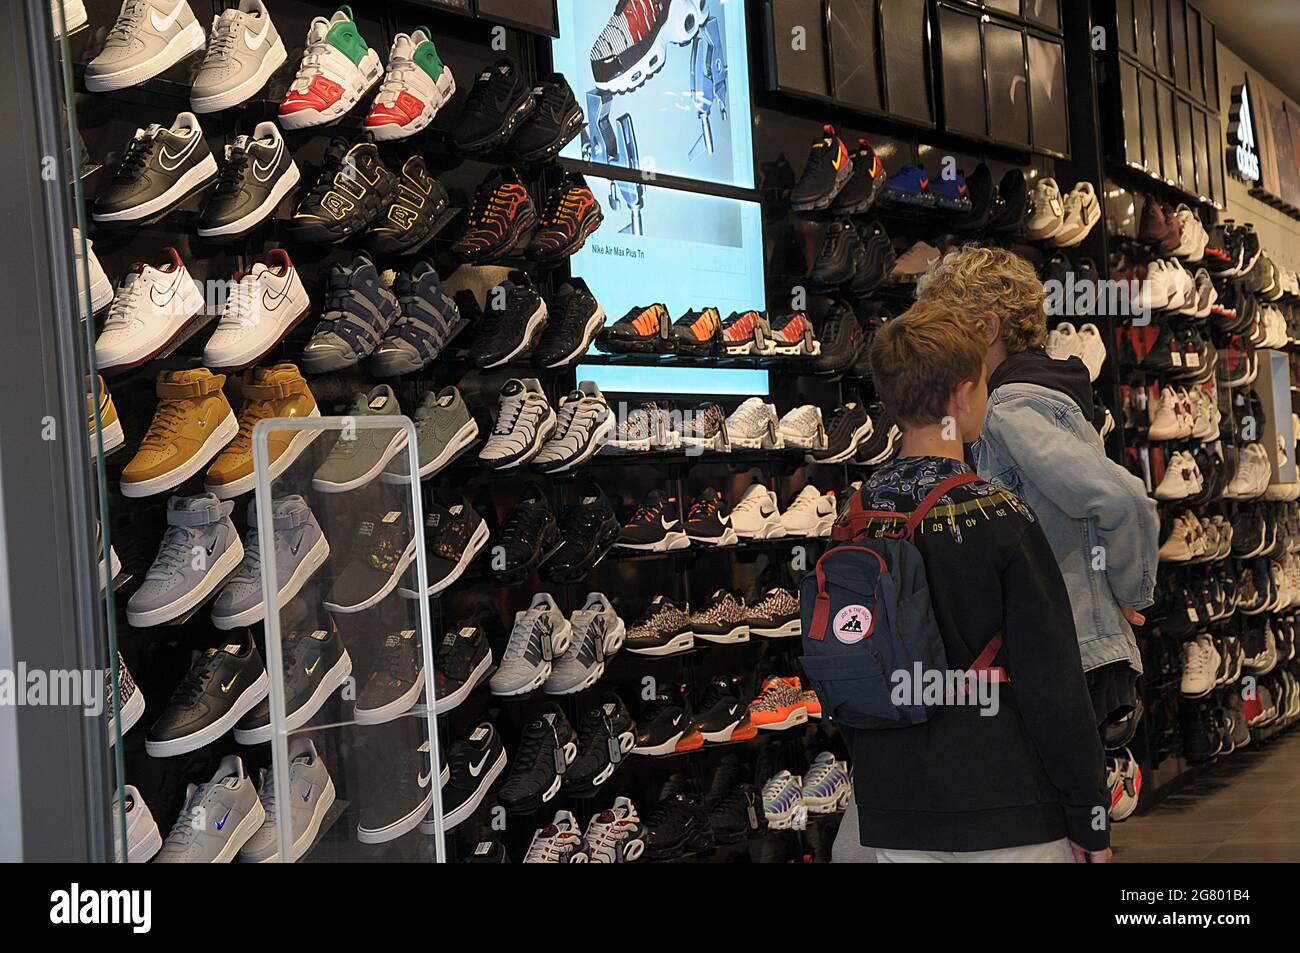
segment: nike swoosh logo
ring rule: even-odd
[[[314,782],[309,785],[307,792],[302,795],[302,799],[304,802],[308,801],[311,795],[314,791]]]
[[[283,302],[287,295],[291,282],[292,270],[285,275],[285,282],[283,290],[277,293],[273,293],[269,286],[264,288],[263,301],[263,307],[269,311],[275,311]]]
[[[233,808],[229,808],[224,816],[220,820],[215,823],[215,827],[218,831],[223,829],[227,820],[232,812]]]
[[[301,547],[304,537],[300,535],[296,542],[291,547],[291,554],[295,556],[297,555]]]
[[[268,181],[279,162],[284,146],[283,139],[277,141],[277,149],[268,164],[264,165],[255,160],[253,164],[253,170],[254,178],[260,182],[264,182]]]
[[[682,721],[683,716],[679,715],[673,719],[672,724],[676,725]]]
[[[221,689],[223,693],[228,693],[239,677],[237,673],[229,682],[221,685]]]
[[[478,777],[482,770],[482,769],[486,762],[488,756],[486,752],[478,763],[469,766],[469,772],[472,777]]]
[[[422,788],[428,787],[432,776],[431,772],[420,775],[417,779],[418,786]]]
[[[169,152],[165,144],[159,155],[159,163],[164,171],[175,171],[194,150],[200,139],[200,134],[196,131],[191,135],[191,140],[185,148],[179,154],[173,154]]]
[[[164,289],[164,297],[159,301],[157,286],[150,285],[150,299],[154,305],[161,308],[167,306],[174,298],[179,286],[179,281],[183,273],[180,269],[178,269],[169,286]]]
[[[306,674],[310,675],[314,673],[320,662],[319,656],[312,664],[310,667],[306,667],[305,670]]]
[[[150,17],[153,28],[160,33],[169,30],[176,21],[178,17],[180,10],[186,0],[178,0],[178,1],[170,14],[160,17],[158,11],[154,9],[150,9]]]
[[[677,520],[670,521],[665,517],[661,517],[662,526],[666,530],[671,530],[677,526]]]
[[[257,35],[254,41],[254,35],[251,30],[244,30],[244,42],[249,51],[256,52],[263,45],[269,32],[271,24],[268,18],[261,33]]]

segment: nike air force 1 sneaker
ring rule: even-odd
[[[257,421],[269,418],[302,418],[320,416],[317,404],[305,380],[295,365],[282,363],[266,367],[253,367],[243,377],[240,390],[243,400],[238,419],[238,434],[218,455],[205,475],[205,490],[222,499],[230,499],[253,490],[255,485],[252,450],[252,434]],[[321,432],[316,430],[295,430],[279,429],[268,434],[269,480],[277,480]]]
[[[196,113],[217,112],[237,105],[253,97],[287,58],[285,47],[262,0],[239,0],[238,6],[223,10],[213,21],[205,57],[191,89],[191,106]]]
[[[241,634],[229,636],[230,642],[204,650],[193,663],[189,671],[174,691],[164,711],[151,727],[146,738],[146,753],[155,758],[179,756],[199,749],[222,737],[269,693],[269,680],[262,659],[249,631],[245,630]]]
[[[278,247],[267,252],[266,261],[255,264],[251,271],[238,275],[229,293],[217,329],[204,347],[203,362],[209,368],[230,371],[239,370],[255,364],[268,354],[311,311],[311,301],[299,275],[286,252]]]
[[[291,862],[297,862],[313,843],[323,821],[335,799],[335,789],[331,778],[311,739],[299,737],[292,740],[288,751],[290,792],[285,802],[278,802],[275,796],[274,781],[270,771],[262,769],[258,796],[264,811],[264,820],[256,832],[239,850],[238,861],[250,863],[269,863],[279,860],[278,824],[280,817],[279,805],[287,802],[291,828]]]
[[[217,163],[208,146],[197,117],[191,112],[181,112],[169,128],[156,124],[137,129],[113,175],[96,196],[92,210],[93,221],[101,224],[122,226],[146,221],[160,216],[214,180],[218,174]]]
[[[238,433],[239,424],[222,390],[226,376],[213,374],[205,368],[188,370],[164,371],[159,376],[156,388],[159,403],[152,422],[134,457],[121,473],[120,488],[125,497],[151,496],[175,488],[203,469]]]
[[[251,778],[247,775],[242,761],[236,754],[225,757],[210,781],[201,785],[187,786],[185,803],[162,848],[154,859],[153,863],[227,863],[233,860],[247,841],[255,835],[265,819],[265,812]]]
[[[206,40],[203,30],[186,0],[124,0],[117,18],[110,30],[103,50],[87,65],[84,78],[86,87],[91,93],[117,90],[141,83],[162,73],[190,54],[204,48]]]
[[[242,561],[244,550],[230,517],[234,504],[220,501],[209,494],[192,497],[171,497],[167,507],[167,526],[156,557],[141,586],[130,598],[127,608],[128,623],[137,628],[158,625],[182,615],[201,603]]]
[[[205,314],[205,301],[200,287],[192,278],[178,252],[170,246],[163,250],[167,260],[157,265],[141,262],[122,279],[95,345],[96,366],[104,374],[121,373],[146,363],[163,352],[195,322]]]
[[[242,236],[272,216],[282,201],[299,182],[300,172],[274,122],[258,123],[251,136],[241,135],[224,148],[224,163],[216,185],[206,203],[196,231],[201,237],[233,239]]]

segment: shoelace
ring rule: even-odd
[[[204,66],[227,59],[233,50],[239,26],[243,20],[243,15],[235,11],[227,11],[219,17],[208,41],[207,52],[204,59]]]
[[[323,72],[323,61],[327,53],[332,47],[327,39],[323,38],[312,43],[307,46],[302,61],[291,88],[298,91],[304,91],[309,87],[311,80]]]
[[[204,657],[188,671],[185,677],[175,690],[172,697],[172,702],[187,705],[193,705],[201,695],[209,678],[219,664],[221,656],[218,652]]]
[[[119,289],[112,302],[104,327],[103,331],[118,330],[125,328],[136,313],[136,306],[146,284],[145,280],[138,275],[125,282]]]
[[[817,258],[822,259],[828,258],[834,254],[835,247],[845,230],[843,229],[832,228],[827,230],[820,248]]]
[[[217,330],[251,327],[256,322],[259,282],[253,275],[245,275],[232,289],[226,301],[225,307]]]
[[[519,750],[515,757],[515,764],[530,767],[547,767],[550,761],[545,752],[545,740],[549,737],[555,738],[553,726],[544,723],[539,731],[525,731],[521,740]]]
[[[537,112],[557,122],[563,119],[568,99],[562,86],[547,84],[543,86],[543,93],[537,105]]]
[[[385,106],[392,106],[399,94],[407,88],[407,78],[416,68],[415,62],[407,57],[393,57],[389,62],[385,76],[376,99],[381,104]]]
[[[249,154],[243,146],[231,146],[226,155],[226,162],[221,171],[215,189],[215,193],[224,194],[237,192],[242,185],[244,174],[249,162]]]
[[[570,224],[576,221],[581,210],[580,198],[582,190],[576,186],[567,186],[552,192],[548,199],[548,203],[542,217],[542,223],[543,227],[560,223]]]
[[[769,501],[769,495],[766,493],[747,494],[735,507],[733,513],[748,513],[761,508],[763,503]]]
[[[180,401],[163,399],[159,404],[149,429],[139,449],[161,450],[169,446],[186,419],[186,404]]]
[[[352,296],[352,288],[353,270],[345,268],[331,273],[328,280],[326,299],[323,315],[317,327],[317,333],[320,333],[322,328],[328,332],[349,319],[350,312],[346,311],[346,305]]]
[[[503,657],[503,662],[517,660],[524,657],[528,647],[535,635],[550,633],[550,623],[542,609],[534,609],[526,612],[524,617],[517,626],[518,631],[527,633],[527,638],[515,638],[513,632]]]
[[[557,415],[557,424],[553,439],[562,439],[570,434],[571,429],[575,427],[582,428],[586,427],[602,412],[601,401],[594,398],[583,398],[578,400],[567,401],[560,409]]]
[[[526,863],[550,862],[552,858],[557,859],[564,855],[568,846],[576,846],[582,839],[577,832],[569,830],[561,830],[551,825],[547,829],[554,828],[555,834],[545,837],[541,831],[535,837],[529,848],[524,861]]]
[[[643,503],[638,505],[628,525],[634,525],[642,523],[653,522],[663,511],[664,503],[661,499],[651,503]]]
[[[147,8],[147,0],[127,0],[108,34],[107,40],[110,44],[113,40],[124,41],[128,39],[133,35],[134,29],[142,17]]]
[[[143,171],[159,141],[159,135],[139,134],[134,136],[128,146],[128,150],[119,167],[117,176],[134,179]]]
[[[380,652],[375,668],[376,672],[385,672],[395,681],[401,681],[408,680],[410,676],[410,667],[406,647],[409,640],[401,639],[386,641]],[[416,652],[417,668],[419,668],[418,661],[419,656]]]
[[[686,521],[690,522],[707,519],[718,510],[720,504],[718,495],[712,495],[706,498],[698,499],[692,503]]]
[[[489,192],[480,192],[471,208],[468,219],[468,225],[479,225],[507,218],[509,210],[509,202],[501,190],[501,186],[496,186]]]
[[[170,842],[184,846],[189,844],[199,830],[205,827],[198,815],[210,784],[202,784],[197,787],[191,799],[178,816],[167,838]]]
[[[801,493],[787,509],[786,513],[795,512],[803,513],[811,510],[815,510],[822,497]]]
[[[347,153],[339,153],[335,154],[327,153],[323,161],[320,172],[308,191],[303,206],[309,201],[319,203],[327,193],[334,189],[336,176],[345,169],[344,159]],[[354,174],[351,179],[355,186],[358,182],[360,177]]]
[[[512,433],[517,422],[528,402],[526,392],[521,392],[517,395],[507,397],[503,402],[495,425],[492,431],[493,435],[506,436]]]
[[[783,795],[792,795],[795,788],[792,776],[773,777],[764,784],[762,791],[763,801],[774,801]]]
[[[607,717],[602,708],[595,708],[588,711],[584,716],[579,728],[578,750],[582,752],[595,751],[605,753],[604,739],[612,735]]]

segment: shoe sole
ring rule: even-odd
[[[101,431],[102,436],[103,452],[105,457],[124,443],[124,435],[121,420],[117,420]],[[93,432],[90,436],[90,447],[92,459],[97,457],[99,452],[98,448],[100,441],[96,441]]]
[[[147,480],[130,482],[122,480],[118,486],[123,495],[130,498],[148,497],[173,489],[198,473],[238,434],[238,421],[232,409],[209,436],[199,450],[187,461],[170,472]]]
[[[782,719],[766,723],[754,721],[759,730],[785,730],[807,723],[809,715],[806,707],[801,706],[793,709]]]
[[[324,432],[319,430],[302,430],[296,432],[284,452],[270,464],[268,482],[272,483],[280,477],[312,442]],[[226,484],[212,484],[205,482],[205,491],[212,493],[222,500],[232,499],[254,489],[256,482],[256,472]],[[314,404],[304,418],[320,417],[318,406]]]
[[[254,209],[238,219],[222,225],[206,228],[200,225],[197,229],[198,236],[205,238],[230,237],[237,238],[252,230],[275,212],[281,202],[300,181],[301,174],[297,165],[291,161],[289,167],[275,184],[265,200]]]
[[[691,542],[706,546],[717,547],[736,546],[740,538],[732,526],[728,526],[720,536],[710,537],[691,535],[688,528],[687,532]]]
[[[308,317],[312,310],[310,301],[302,310],[283,324],[275,329],[273,338],[260,346],[258,351],[224,359],[209,358],[205,355],[204,364],[215,373],[233,374],[260,363],[300,324]]]
[[[191,110],[197,114],[213,113],[239,105],[252,97],[266,84],[277,69],[287,61],[287,54],[282,40],[278,35],[260,63],[254,75],[228,90],[202,97],[191,96]]]
[[[136,355],[116,361],[104,361],[97,359],[97,371],[107,377],[128,372],[150,362],[173,346],[178,340],[184,337],[194,328],[207,320],[207,312],[205,308],[184,319],[164,341],[141,356]]]
[[[421,467],[418,474],[420,480],[428,479],[453,461],[473,444],[477,438],[479,431],[477,422],[471,418],[459,430],[440,454],[427,464]],[[406,475],[386,469],[380,475],[379,479],[387,484],[404,485],[410,482]]]
[[[403,553],[397,566],[383,587],[377,592],[359,604],[347,606],[327,600],[323,601],[324,607],[330,611],[346,614],[361,612],[376,605],[389,595],[396,587],[402,575],[415,559],[415,548],[418,544],[418,539],[412,539]]]
[[[739,624],[726,633],[713,633],[701,632],[697,629],[694,630],[695,640],[716,644],[736,644],[745,643],[750,640],[750,627],[746,624]]]
[[[146,751],[151,757],[166,758],[188,753],[198,749],[222,737],[250,710],[266,697],[269,690],[269,677],[264,669],[259,675],[240,695],[229,710],[220,718],[203,728],[184,737],[161,741],[145,740]]]
[[[552,688],[549,683],[550,679],[543,686],[543,690],[546,694],[558,696],[576,694],[585,690],[595,684],[604,673],[604,662],[597,662],[584,676],[580,681],[562,688]],[[554,666],[551,674],[554,675]]]
[[[690,549],[690,539],[684,530],[676,530],[668,533],[660,540],[650,543],[632,543],[617,541],[614,546],[623,549],[641,552],[664,552]]]
[[[336,483],[314,477],[312,481],[312,488],[322,493],[340,493],[364,487],[379,477],[394,457],[406,447],[408,433],[403,429],[397,431],[390,439],[390,443],[381,454],[379,460],[359,476],[340,483]]]
[[[432,597],[448,589],[458,581],[487,543],[489,536],[489,530],[485,520],[478,525],[451,573],[443,579],[431,585],[425,592],[425,597]],[[409,599],[416,599],[420,596],[415,590],[400,586],[396,590],[401,597]]]
[[[205,158],[184,173],[173,185],[160,195],[141,204],[122,211],[105,213],[92,212],[93,221],[102,224],[131,224],[152,218],[181,203],[193,193],[205,187],[218,175],[218,168],[215,158],[210,152]]]
[[[480,369],[486,370],[496,368],[511,362],[523,352],[528,349],[534,338],[547,322],[548,316],[548,311],[545,301],[539,301],[538,306],[528,319],[518,344],[505,356],[489,363],[480,365]]]
[[[528,694],[542,687],[551,674],[553,663],[544,660],[529,681],[523,685],[506,690],[499,690],[494,685],[490,689],[490,693],[497,697],[510,697]]]
[[[493,665],[492,656],[490,650],[480,662],[463,685],[451,693],[441,698],[436,698],[434,704],[434,714],[439,715],[455,709],[485,680]],[[426,708],[427,715],[427,706],[416,706]]]
[[[505,768],[507,761],[506,751],[502,747],[493,763],[480,777],[475,792],[463,803],[443,816],[442,827],[443,831],[451,830],[473,815],[481,804],[492,785]],[[423,819],[420,824],[421,832],[431,834],[438,832],[436,824]]]
[[[779,515],[774,513],[772,521],[766,522],[761,526],[750,532],[737,528],[736,533],[741,540],[763,540],[786,537],[787,533],[784,525],[780,522]]]
[[[122,721],[121,734],[124,738],[128,732],[139,720],[145,709],[145,700],[142,692],[138,689],[121,709],[121,717]],[[110,724],[110,730],[108,735],[110,748],[116,743],[116,732]]]
[[[688,630],[674,635],[665,645],[646,648],[636,648],[625,644],[624,649],[630,653],[644,656],[655,657],[677,654],[688,651],[694,648],[694,635],[692,631]]]
[[[376,142],[388,142],[402,140],[423,131],[455,94],[456,88],[454,77],[449,67],[444,64],[443,71],[434,83],[435,94],[439,97],[438,101],[427,104],[420,115],[405,125],[390,123],[371,125],[367,122],[365,128]]]
[[[589,350],[600,330],[604,327],[606,320],[606,314],[602,306],[597,305],[596,311],[589,319],[584,329],[584,333],[581,344],[561,359],[545,365],[548,369],[566,366],[575,361]]]
[[[581,108],[575,104],[575,111],[571,112],[566,118],[559,135],[546,145],[528,152],[522,152],[518,154],[518,160],[525,162],[545,162],[549,161],[559,154],[565,146],[579,135],[588,126]]]
[[[801,620],[796,618],[777,626],[766,627],[750,623],[750,629],[751,635],[772,638],[798,637],[802,634]]]
[[[359,725],[374,725],[390,722],[408,713],[419,700],[424,691],[425,683],[424,673],[422,669],[409,690],[396,698],[375,708],[363,709],[354,707],[354,722]]]
[[[307,851],[314,842],[325,817],[336,799],[336,792],[332,779],[327,778],[327,783],[313,808],[313,813],[303,831],[291,844],[292,861],[297,862]],[[241,852],[238,858],[239,862],[252,863],[270,863],[278,861],[280,854],[277,846],[264,856],[248,855]]]
[[[91,92],[106,92],[119,90],[140,84],[166,71],[186,57],[206,47],[206,37],[201,25],[196,20],[171,39],[165,47],[147,61],[111,73],[85,77],[85,88]]]
[[[300,591],[302,587],[324,564],[330,553],[330,549],[327,539],[322,535],[300,562],[289,579],[276,597],[277,606],[285,606]],[[231,615],[218,616],[214,611],[211,624],[218,630],[227,630],[250,625],[263,620],[266,613],[266,603],[261,601],[255,606]]]
[[[291,732],[308,723],[319,710],[334,691],[348,681],[352,671],[352,661],[345,648],[335,664],[322,678],[307,701],[295,711],[287,713],[285,723],[285,732]],[[258,728],[241,730],[237,726],[233,732],[236,743],[249,746],[271,742],[273,727],[269,724]]]
[[[357,839],[362,844],[380,844],[396,839],[415,829],[427,814],[433,803],[432,777],[430,779],[430,787],[425,797],[416,808],[404,816],[381,828],[363,828],[358,822],[357,831]]]
[[[807,463],[826,465],[834,465],[844,463],[854,456],[858,449],[865,440],[869,439],[873,432],[874,426],[869,419],[866,423],[856,428],[851,437],[847,449],[829,457],[818,459],[811,454],[806,455],[805,459]]]
[[[594,428],[586,443],[577,456],[554,465],[533,461],[532,466],[540,472],[553,474],[569,471],[579,466],[595,455],[600,450],[604,443],[617,427],[617,421],[612,411]]]

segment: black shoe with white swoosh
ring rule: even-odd
[[[238,136],[233,143],[225,147],[224,163],[216,186],[208,198],[197,228],[199,236],[233,238],[244,234],[272,216],[281,202],[298,184],[300,173],[276,125],[267,121],[258,124],[251,136]]]
[[[497,778],[501,775],[507,763],[507,755],[499,734],[492,724],[484,722],[476,726],[466,739],[456,741],[451,747],[449,755],[450,778],[443,790],[442,802],[444,830],[449,830],[472,816]]]
[[[169,129],[156,124],[137,130],[113,176],[95,198],[92,215],[98,224],[124,225],[158,217],[210,183],[217,175],[217,164],[207,144],[197,117],[191,112],[181,112]]]
[[[429,742],[425,742],[416,748],[410,748],[394,753],[389,746],[375,745],[367,750],[367,783],[358,794],[361,805],[357,833],[358,841],[364,844],[378,844],[393,840],[415,829],[428,813],[433,801],[433,782]]]
[[[616,545],[621,548],[640,551],[657,552],[689,548],[690,540],[684,528],[679,504],[676,498],[656,489],[650,492],[621,531]]]
[[[716,677],[710,680],[694,716],[695,725],[700,731],[707,742],[730,742],[734,732],[748,716],[748,706],[736,694],[732,681],[724,677]]]

